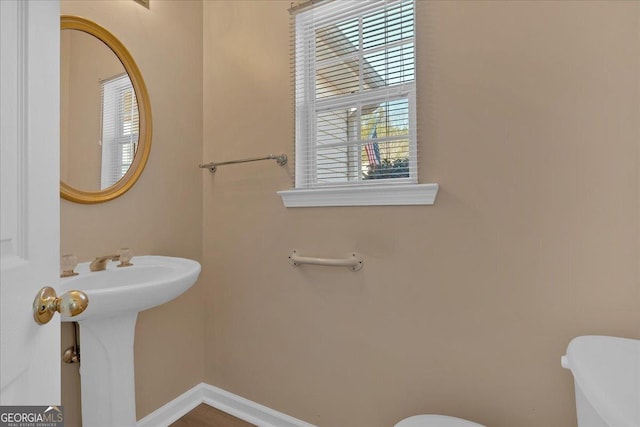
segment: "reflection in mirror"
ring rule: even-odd
[[[132,163],[138,143],[139,125],[139,118],[136,98],[131,82],[126,73],[100,82],[101,92],[102,117],[101,134],[102,159],[101,164],[101,190],[113,185],[125,175]]]
[[[95,36],[82,31],[68,29],[61,31],[61,137],[60,166],[61,180],[72,187],[86,191],[99,191],[110,187],[123,177],[131,165],[138,145],[139,125],[138,105],[132,83],[121,62],[112,50]]]
[[[61,15],[61,169],[60,192],[62,198],[73,202],[90,204],[106,202],[127,193],[140,177],[148,160],[152,141],[152,121],[149,95],[140,70],[126,47],[110,32],[96,23],[78,16]]]

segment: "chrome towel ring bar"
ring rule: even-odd
[[[283,166],[287,164],[288,159],[286,154],[278,154],[280,155],[269,154],[268,156],[262,157],[250,158],[220,162],[212,162],[205,164],[200,164],[199,168],[205,169],[209,169],[210,173],[215,173],[218,166],[250,162],[265,160],[276,160],[279,166]]]

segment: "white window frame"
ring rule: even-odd
[[[328,22],[320,4],[314,7],[313,11],[303,12],[294,17],[295,48],[298,52],[305,47],[305,54],[296,56],[295,71],[296,77],[296,134],[295,189],[278,192],[286,207],[345,206],[402,205],[429,205],[434,204],[438,189],[438,184],[419,184],[417,167],[416,102],[416,80],[399,85],[372,90],[365,94],[341,95],[337,101],[315,100],[315,60],[306,61],[315,57],[315,40],[314,31],[310,30],[313,26],[325,26]],[[344,106],[349,106],[405,96],[409,103],[409,177],[379,180],[324,184],[315,183],[314,161],[316,146],[316,119],[319,111]],[[348,14],[340,16],[340,20],[353,16],[358,16],[401,0],[372,0],[365,2],[361,0],[333,0],[337,2],[351,2],[353,7]],[[417,43],[417,24],[414,29],[414,50]],[[302,75],[302,84],[298,85],[298,79]]]
[[[127,112],[122,109],[122,99],[126,93],[132,93],[132,101],[137,112],[137,102],[134,89],[129,76],[125,73],[101,82],[102,102],[101,139],[102,152],[101,171],[101,189],[103,190],[110,187],[120,180],[124,174],[120,176],[117,180],[113,181],[113,170],[121,171],[124,163],[124,148],[135,139],[134,158],[138,142],[139,134],[139,129],[131,129],[129,134],[122,133],[124,126],[124,118]],[[108,104],[112,108],[105,108]]]

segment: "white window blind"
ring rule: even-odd
[[[136,95],[127,73],[101,82],[102,104],[102,125],[101,136],[102,154],[101,189],[106,189],[120,180],[129,169],[134,158],[138,143],[139,123],[139,118]]]
[[[415,96],[415,37],[414,0],[333,0],[319,3],[297,13],[293,23],[294,40],[292,61],[295,68],[296,147],[296,189],[328,188],[346,186],[380,185],[417,183],[417,158]]]

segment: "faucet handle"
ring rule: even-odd
[[[130,248],[120,248],[116,253],[119,258],[120,262],[121,263],[117,266],[120,267],[125,267],[134,265],[129,261],[132,259],[132,252]]]
[[[66,254],[61,256],[61,268],[62,272],[59,277],[70,277],[78,275],[74,270],[78,263],[78,257],[72,254]]]

